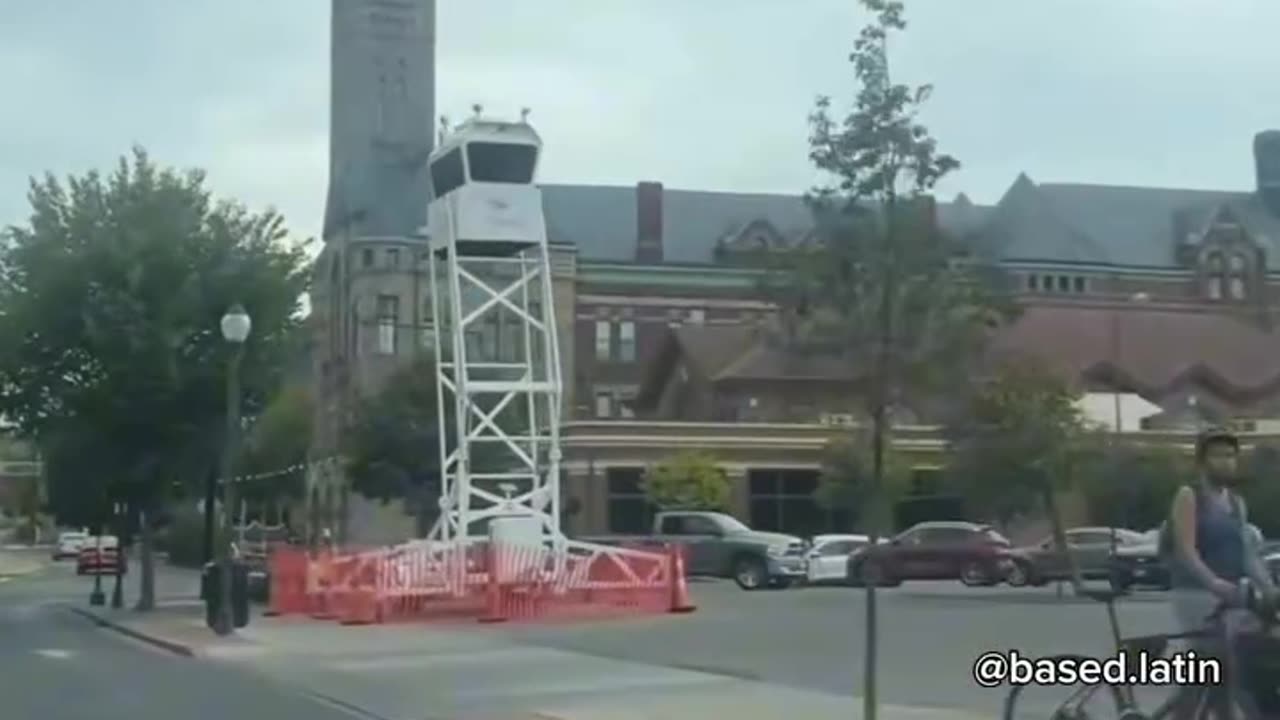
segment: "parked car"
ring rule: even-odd
[[[1136,587],[1144,587],[1167,591],[1171,586],[1170,572],[1159,552],[1159,530],[1153,530],[1146,534],[1144,541],[1136,545],[1118,548],[1112,562],[1110,582],[1115,589],[1124,590]],[[1249,524],[1249,530],[1262,548],[1266,545],[1261,532],[1256,526]],[[1265,563],[1266,553],[1264,548],[1263,553]]]
[[[987,586],[996,584],[1004,579],[1015,557],[1010,541],[990,526],[966,522],[924,522],[910,528],[882,544],[868,545],[850,555],[847,565],[847,577],[850,584],[861,585],[872,582],[882,585],[896,585],[907,580],[957,579],[969,586]]]
[[[77,575],[100,574],[116,574],[118,562],[120,575],[127,573],[127,559],[121,547],[118,539],[114,536],[88,536],[82,545],[77,557]]]
[[[806,542],[795,536],[753,530],[725,513],[701,511],[668,511],[658,513],[654,520],[654,534],[647,536],[611,536],[581,539],[591,542],[614,544],[652,545],[674,543],[684,546],[688,574],[732,578],[743,590],[753,590],[769,587],[786,587],[807,577]]]
[[[1067,553],[1060,552],[1052,535],[1033,545],[1015,549],[1016,556],[1005,579],[1010,586],[1019,587],[1028,585],[1041,586],[1053,581],[1070,579],[1071,567],[1068,558],[1073,559],[1084,579],[1109,579],[1112,571],[1112,559],[1113,529],[1104,527],[1080,527],[1066,530]],[[1146,541],[1144,534],[1132,530],[1115,528],[1114,541],[1116,549],[1141,545]]]
[[[807,579],[810,584],[843,583],[848,582],[848,558],[854,552],[869,544],[869,539],[866,535],[848,534],[827,534],[815,536],[812,540],[812,546],[807,555]],[[880,542],[888,542],[882,538]]]
[[[83,531],[70,531],[59,534],[56,544],[52,553],[52,560],[57,561],[78,556],[80,551],[88,537],[88,533]]]

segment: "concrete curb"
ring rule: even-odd
[[[99,627],[107,629],[130,638],[153,646],[179,656],[190,658],[198,657],[199,653],[191,646],[137,630],[125,624],[113,621],[93,611],[78,607],[66,605],[67,610],[88,620]]]

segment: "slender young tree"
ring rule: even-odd
[[[904,29],[903,3],[893,0],[859,0],[871,18],[856,39],[849,59],[858,90],[851,106],[841,117],[834,117],[830,97],[819,97],[810,116],[810,160],[832,180],[809,193],[817,230],[811,240],[778,256],[775,271],[766,275],[766,290],[782,304],[787,340],[797,348],[840,356],[851,373],[865,380],[866,391],[858,398],[869,418],[870,474],[860,494],[865,506],[860,513],[872,544],[889,529],[885,488],[891,409],[918,394],[923,396],[966,378],[971,359],[977,358],[992,327],[1013,310],[1000,281],[937,226],[930,192],[938,181],[960,165],[956,159],[941,152],[918,116],[932,89],[895,83],[891,78],[887,43],[891,35]],[[876,718],[878,652],[876,583],[867,583],[863,692],[865,719]]]

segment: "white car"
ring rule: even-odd
[[[827,534],[814,536],[812,546],[807,555],[807,579],[810,584],[820,584],[837,582],[842,583],[847,582],[847,570],[848,556],[853,552],[869,544],[869,539],[866,535],[852,534]]]
[[[82,531],[74,531],[70,532],[64,532],[59,535],[52,556],[55,561],[78,556],[81,549],[88,538],[88,534]]]

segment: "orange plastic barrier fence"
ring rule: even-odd
[[[300,548],[282,547],[272,551],[268,615],[302,615],[354,625],[401,621],[465,619],[495,622],[530,620],[570,620],[609,616],[693,611],[682,548],[652,544],[607,551],[592,550],[590,546],[572,547],[570,552],[555,552],[544,546],[478,544],[463,551],[419,541],[396,547],[368,550],[325,550],[310,554]]]

